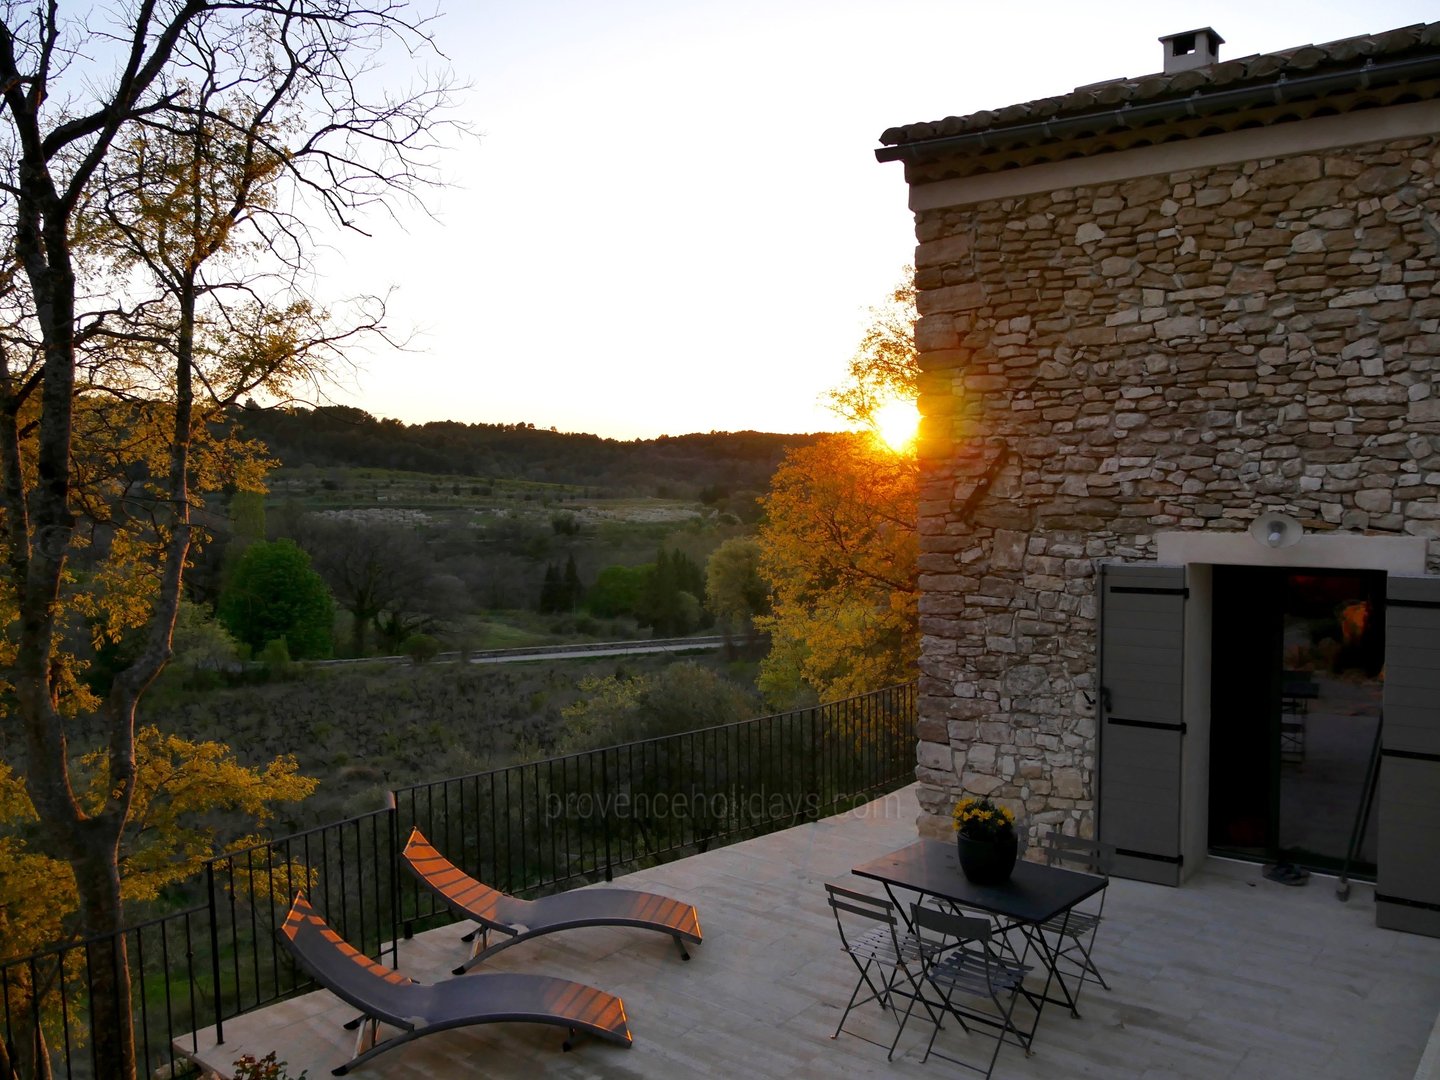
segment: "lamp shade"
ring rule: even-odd
[[[1299,521],[1285,514],[1270,512],[1259,515],[1249,528],[1250,534],[1255,541],[1265,547],[1276,549],[1289,547],[1299,542],[1305,532]]]

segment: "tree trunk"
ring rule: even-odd
[[[96,1080],[135,1080],[136,1053],[132,1016],[132,998],[127,943],[121,930],[123,914],[115,843],[98,830],[83,829],[79,857],[72,861],[81,907],[82,923],[93,933],[103,934],[86,949],[86,978],[90,994],[89,1011]]]
[[[10,577],[20,588],[20,629],[13,675],[18,709],[25,731],[28,793],[56,853],[68,861],[75,876],[83,934],[101,938],[88,957],[91,1036],[97,1079],[133,1080],[135,1069],[130,987],[124,940],[114,936],[122,924],[117,848],[133,785],[133,740],[110,714],[111,800],[106,810],[87,817],[72,791],[64,720],[57,711],[53,669],[59,592],[74,529],[70,461],[75,380],[74,341],[74,278],[63,209],[42,167],[28,160],[20,167],[29,202],[22,201],[16,245],[31,284],[44,343],[36,487],[23,509],[15,504],[11,474],[19,474],[18,443],[12,442],[12,417],[6,417],[4,447],[7,513],[22,523],[30,510],[29,527],[38,543],[20,545],[10,552]],[[114,748],[130,743],[130,753],[115,757]]]
[[[359,608],[352,610],[352,655],[357,658],[363,658],[365,654],[365,642],[368,619]]]
[[[32,997],[28,1005],[11,1011],[8,1018],[8,1027],[13,1039],[10,1047],[0,1040],[0,1077],[30,1080],[52,1080],[53,1075],[48,1048],[41,1023],[41,1012],[38,993],[32,989]]]
[[[722,634],[725,658],[731,661],[737,660],[737,652],[732,632],[731,621],[728,617],[720,620],[720,627]]]

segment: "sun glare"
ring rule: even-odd
[[[904,451],[912,445],[917,435],[920,416],[915,402],[907,400],[894,400],[880,407],[873,415],[873,424],[878,435],[894,451]]]

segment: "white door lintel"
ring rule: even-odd
[[[1377,536],[1349,533],[1306,534],[1294,545],[1281,548],[1270,548],[1258,542],[1247,532],[1171,531],[1156,533],[1157,562],[1174,565],[1201,564],[1320,568],[1325,569],[1380,570],[1403,574],[1425,574],[1427,541],[1420,537]]]

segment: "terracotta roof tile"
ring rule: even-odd
[[[1197,94],[1202,102],[1205,90],[1241,88],[1251,83],[1263,83],[1285,77],[1300,77],[1357,65],[1368,59],[1394,58],[1411,51],[1426,53],[1440,46],[1440,22],[1408,26],[1372,35],[1363,35],[1320,45],[1306,45],[1275,53],[1255,55],[1173,74],[1154,74],[1131,79],[1112,80],[1080,88],[1069,93],[931,122],[892,127],[881,134],[880,143],[892,146],[1027,124],[1046,119],[1106,111],[1128,103],[1135,104]]]

